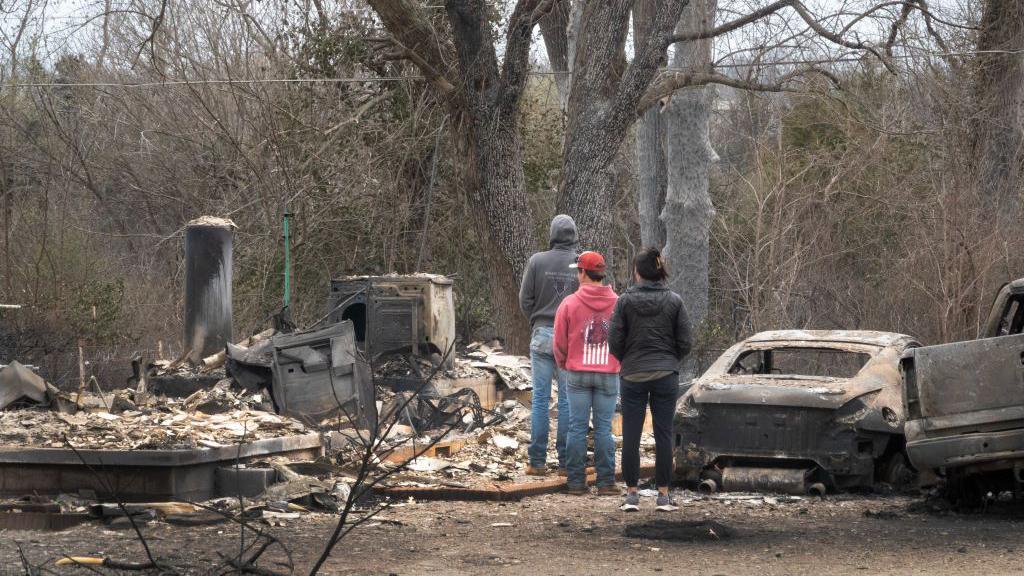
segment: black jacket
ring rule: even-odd
[[[664,282],[652,282],[642,281],[621,295],[616,305],[611,322],[609,338],[610,351],[621,363],[620,374],[624,376],[640,372],[663,371],[678,371],[680,362],[689,353],[691,346],[690,324],[681,297],[667,288]]]

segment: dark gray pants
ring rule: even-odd
[[[656,447],[656,485],[660,487],[670,485],[672,470],[672,450],[673,420],[678,392],[678,373],[673,373],[665,377],[647,382],[631,382],[622,378],[620,385],[622,424],[623,432],[621,466],[624,481],[629,488],[638,486],[640,464],[640,444],[648,403],[651,410]]]

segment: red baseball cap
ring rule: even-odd
[[[570,265],[570,268],[577,268],[582,270],[600,273],[604,273],[606,266],[603,256],[597,252],[591,251],[585,251],[578,256],[575,263]]]

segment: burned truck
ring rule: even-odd
[[[901,360],[907,416],[906,430],[908,455],[913,465],[921,470],[929,470],[946,479],[945,493],[950,500],[968,505],[978,504],[988,495],[1012,490],[1019,498],[1024,487],[1024,278],[1003,285],[998,293],[977,339],[909,350]]]
[[[886,332],[790,330],[759,333],[728,349],[680,398],[675,418],[675,462],[677,479],[709,493],[721,489],[823,494],[828,491],[871,487],[879,481],[899,487],[914,483],[914,474],[904,455],[903,408],[898,363],[903,352],[918,345],[910,336]]]

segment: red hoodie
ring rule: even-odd
[[[610,287],[604,285],[584,284],[574,293],[565,298],[557,309],[554,324],[553,352],[558,366],[571,371],[609,373],[618,373],[620,366],[618,360],[609,353],[608,336],[611,316],[618,297]]]

